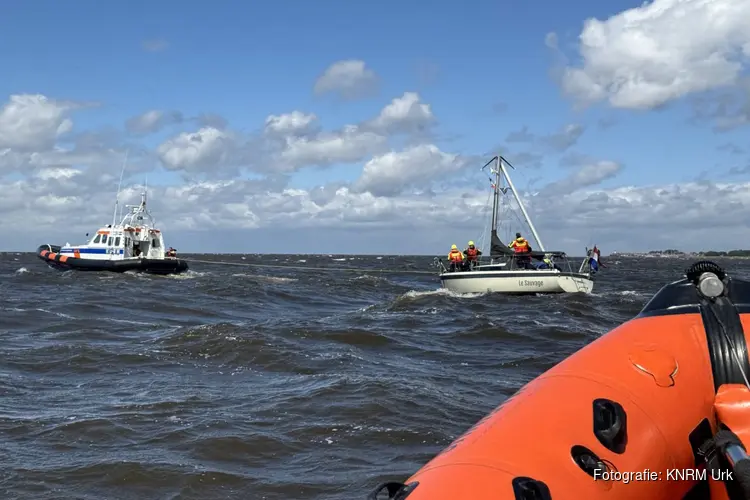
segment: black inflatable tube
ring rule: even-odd
[[[103,272],[123,272],[132,271],[162,275],[177,274],[187,271],[189,267],[187,261],[175,258],[159,259],[150,259],[144,258],[136,260],[99,260],[75,258],[71,257],[63,259],[59,252],[61,247],[54,245],[41,245],[37,250],[37,256],[52,267],[62,270],[94,271]]]

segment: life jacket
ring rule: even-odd
[[[529,252],[529,245],[527,241],[522,237],[512,242],[511,247],[514,249],[515,253],[525,253]]]
[[[455,262],[461,262],[463,261],[463,257],[460,251],[458,250],[451,250],[451,251],[448,256],[450,261]]]
[[[466,249],[465,253],[468,259],[471,260],[476,260],[478,253],[476,248],[472,248],[470,247]]]

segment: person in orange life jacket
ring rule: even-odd
[[[466,270],[472,270],[478,263],[478,257],[483,253],[478,249],[476,248],[473,241],[468,241],[468,248],[464,249],[464,254],[466,257]]]
[[[448,255],[448,259],[450,262],[450,272],[455,272],[453,271],[460,270],[463,266],[464,256],[462,252],[458,249],[457,245],[453,244],[450,251]]]
[[[530,245],[526,239],[522,237],[521,233],[517,232],[516,235],[516,239],[509,244],[508,247],[513,249],[516,254],[516,262],[519,267],[528,268],[531,264],[531,258],[529,257],[523,256],[523,254],[529,253],[533,250]]]

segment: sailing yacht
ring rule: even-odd
[[[506,164],[513,168],[502,156],[498,155],[487,163],[482,170],[494,162],[496,167],[490,170],[494,176],[492,218],[490,250],[490,263],[477,265],[472,270],[450,272],[440,259],[435,259],[439,269],[439,277],[442,287],[457,293],[495,293],[516,294],[581,293],[588,294],[592,292],[594,283],[588,267],[588,258],[584,258],[577,272],[574,272],[567,257],[564,252],[546,250],[531,220],[506,168]],[[504,194],[511,191],[536,242],[537,251],[521,254],[522,257],[540,260],[547,259],[553,263],[554,267],[542,269],[524,265],[516,253],[500,240],[497,229],[498,223],[498,209],[501,190]]]

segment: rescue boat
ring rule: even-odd
[[[72,245],[68,243],[63,246],[45,244],[38,247],[37,256],[51,267],[60,270],[125,272],[130,271],[164,275],[181,273],[189,269],[188,263],[184,260],[177,258],[173,252],[166,252],[162,230],[155,227],[154,220],[146,206],[146,190],[141,193],[141,203],[135,206],[125,205],[130,211],[124,216],[119,224],[109,224],[97,230],[88,243],[81,245]]]
[[[684,278],[664,286],[635,317],[575,353],[523,387],[404,482],[381,483],[367,499],[414,500],[578,500],[619,499],[625,500],[750,499],[750,460],[746,451],[750,443],[750,365],[745,327],[750,327],[750,282],[730,277],[721,267],[710,261],[697,262],[687,269]]]

